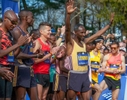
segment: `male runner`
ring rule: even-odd
[[[91,93],[90,90],[90,83],[88,75],[88,54],[86,52],[86,47],[84,43],[82,41],[85,35],[86,31],[83,25],[79,24],[74,27],[74,36],[72,39],[71,36],[70,17],[70,15],[76,10],[76,6],[74,9],[74,2],[73,0],[69,0],[67,3],[66,8],[66,32],[65,39],[67,47],[67,56],[71,56],[72,58],[72,69],[69,73],[68,88],[69,89],[67,94],[68,98],[66,99],[71,100],[76,97],[76,92],[81,92],[83,99],[84,100],[89,100],[90,98]],[[113,20],[113,16],[111,16],[111,21],[110,25],[108,25],[104,28],[96,33],[96,34],[85,40],[85,43],[91,42],[92,41],[97,37],[104,33],[110,26]]]
[[[98,83],[98,74],[97,70],[101,67],[101,63],[103,58],[103,54],[100,52],[102,45],[103,47],[103,41],[104,43],[103,38],[97,38],[95,41],[95,49],[90,52],[90,65],[92,73],[92,83],[93,87],[92,85],[93,92],[92,90],[93,96],[93,100],[98,100],[100,95],[102,91],[102,90],[99,84]],[[94,92],[96,93],[93,93]]]
[[[50,63],[50,59],[58,50],[59,49],[55,48],[52,49],[50,44],[49,42],[51,31],[51,26],[50,24],[45,22],[46,23],[41,22],[43,23],[40,23],[39,27],[39,31],[41,35],[40,38],[38,38],[35,42],[35,46],[33,50],[34,52],[38,52],[36,51],[41,50],[43,53],[44,51],[45,56],[41,59],[34,59],[35,64],[33,66],[34,72],[36,77],[37,83],[38,96],[39,100],[46,100],[47,95],[49,87],[50,81],[49,73]]]
[[[14,88],[15,86],[16,100],[20,100],[24,98],[26,94],[26,90],[31,100],[38,100],[37,93],[36,82],[33,71],[32,70],[32,65],[26,65],[21,61],[24,59],[28,59],[40,57],[42,56],[41,53],[33,54],[32,51],[32,47],[33,49],[31,41],[32,36],[30,37],[28,42],[29,46],[30,49],[29,54],[28,54],[24,52],[23,51],[24,48],[27,44],[23,47],[22,45],[21,50],[22,50],[19,55],[18,55],[16,60],[18,61],[17,65],[18,71],[16,71],[17,69],[15,71],[17,74],[17,79],[13,82]],[[34,21],[33,14],[31,11],[23,10],[19,12],[19,25],[17,25],[17,27],[13,29],[12,34],[14,38],[15,43],[17,40],[18,42],[19,37],[22,35],[29,35],[28,28],[28,27],[32,26]]]
[[[3,78],[0,77],[0,100],[10,100],[12,92],[12,77],[14,77],[13,72],[12,74],[14,67],[14,56],[17,56],[19,52],[16,50],[14,49],[16,49],[22,45],[27,41],[27,36],[21,36],[18,41],[17,41],[15,45],[12,45],[12,41],[13,42],[11,34],[8,32],[11,30],[17,25],[18,19],[16,15],[12,10],[9,10],[4,13],[4,15],[2,25],[0,27],[1,34],[2,36],[1,35],[0,48],[0,67],[2,67],[1,70],[1,75]],[[10,71],[6,70],[9,69]],[[8,68],[3,68],[6,67]]]
[[[105,74],[105,76],[103,80],[100,84],[100,85],[103,91],[104,90],[107,88],[112,91],[112,100],[117,100],[118,98],[119,91],[121,87],[121,83],[120,78],[121,78],[120,74],[124,73],[126,71],[125,62],[125,57],[121,54],[119,52],[119,43],[115,42],[110,45],[111,51],[111,53],[104,56],[104,59],[102,64],[102,68],[99,69],[98,72],[104,72]]]

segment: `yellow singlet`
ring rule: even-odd
[[[73,39],[74,43],[73,50],[71,55],[72,59],[72,63],[73,71],[83,72],[87,72],[88,70],[88,53],[86,53],[86,47],[84,43],[83,42],[83,47],[80,47]]]
[[[92,80],[96,82],[97,84],[98,82],[98,72],[95,72],[100,68],[101,58],[101,54],[99,50],[97,55],[94,55],[93,51],[91,51],[90,54],[90,64],[92,72]]]

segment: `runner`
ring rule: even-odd
[[[68,56],[66,56],[66,49],[65,45],[62,45],[59,50],[56,56],[57,60],[56,58],[56,73],[54,83],[54,90],[57,94],[57,100],[64,100],[64,98],[66,98],[67,89],[67,85],[68,73],[71,68],[70,61],[70,57]]]
[[[14,67],[14,56],[17,56],[19,52],[16,50],[14,49],[16,49],[25,43],[27,39],[27,36],[21,36],[18,41],[17,41],[15,45],[12,44],[13,40],[12,42],[12,36],[9,31],[13,29],[17,24],[18,19],[16,15],[12,10],[9,10],[4,13],[4,15],[2,25],[0,27],[1,34],[2,36],[1,35],[0,48],[0,67],[2,67],[1,70],[2,72],[1,73],[3,78],[0,77],[0,100],[9,100],[11,99],[12,89],[12,77],[14,77],[14,75],[12,74]],[[11,71],[7,71],[7,69],[9,70]],[[8,68],[3,68],[6,67]],[[3,79],[4,78],[6,79]]]
[[[56,47],[52,49],[50,44],[49,42],[51,31],[51,25],[47,23],[40,23],[39,27],[39,31],[41,35],[40,38],[38,38],[35,42],[34,52],[38,52],[36,51],[41,50],[43,53],[44,51],[45,56],[41,59],[34,59],[35,64],[33,65],[34,71],[36,77],[37,83],[38,96],[39,100],[46,100],[47,95],[50,83],[49,71],[50,65],[50,59],[52,56],[52,55],[56,54],[57,50],[57,48]]]
[[[95,49],[90,52],[90,63],[92,74],[92,87],[93,91],[92,92],[93,96],[93,100],[98,100],[100,95],[102,91],[102,90],[98,82],[98,74],[100,74],[96,71],[101,67],[102,58],[103,60],[103,55],[100,51],[102,46],[103,46],[103,42],[104,42],[103,38],[99,38],[95,40]]]
[[[121,87],[120,74],[124,73],[126,71],[125,62],[125,57],[119,53],[119,43],[115,42],[114,42],[110,45],[111,51],[111,53],[104,56],[104,59],[102,64],[102,68],[99,69],[98,72],[104,72],[105,74],[105,76],[103,80],[100,84],[100,85],[103,91],[104,90],[107,88],[112,91],[112,100],[116,100],[118,99],[119,91]]]
[[[90,84],[88,72],[89,67],[88,64],[88,53],[86,53],[86,47],[84,43],[82,41],[85,35],[86,31],[86,30],[83,25],[79,24],[77,24],[74,28],[74,35],[72,39],[71,37],[71,33],[70,20],[70,16],[76,9],[76,7],[74,7],[74,2],[73,0],[69,0],[67,3],[66,8],[66,32],[65,39],[67,47],[67,56],[71,56],[72,58],[72,70],[70,70],[68,79],[68,89],[67,98],[68,100],[72,100],[76,96],[76,92],[81,92],[83,99],[84,100],[89,100],[91,95],[90,86]],[[99,36],[103,34],[110,26],[112,23],[114,14],[113,16],[112,14],[110,24],[105,27],[89,38],[87,39],[85,39],[85,43],[91,42]]]
[[[38,100],[37,93],[36,82],[32,68],[33,63],[34,63],[32,59],[33,58],[40,58],[44,56],[42,54],[38,52],[35,54],[33,54],[32,47],[33,49],[32,41],[31,43],[32,37],[31,35],[29,38],[29,39],[28,43],[21,47],[20,46],[21,51],[19,55],[17,57],[16,62],[17,60],[16,66],[17,66],[19,67],[16,67],[15,72],[17,74],[13,82],[13,86],[15,87],[16,100],[19,100],[24,99],[24,98],[26,94],[26,90],[31,100]],[[18,41],[19,37],[22,35],[29,35],[29,33],[27,29],[28,29],[28,27],[32,26],[34,21],[33,17],[33,13],[31,11],[23,10],[19,12],[19,25],[17,25],[17,27],[13,29],[12,33],[14,40],[14,42]],[[26,61],[27,59],[27,63]]]

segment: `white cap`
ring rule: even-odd
[[[126,48],[124,47],[120,47],[119,51],[120,50],[126,52]]]

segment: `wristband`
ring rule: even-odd
[[[60,35],[59,38],[63,38],[63,35]]]

